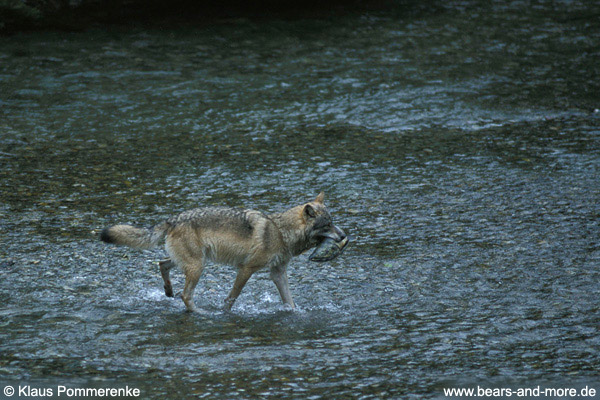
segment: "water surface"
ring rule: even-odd
[[[332,17],[230,19],[168,27],[110,27],[78,33],[29,33],[0,39],[0,271],[0,379],[2,383],[82,387],[138,387],[146,398],[443,398],[443,387],[595,386],[598,390],[600,302],[599,266],[600,130],[599,113],[600,7],[594,2],[517,3],[459,2],[429,7],[405,2],[390,9],[359,12]],[[291,286],[299,311],[291,313],[284,310],[266,270],[255,274],[230,313],[220,311],[235,274],[232,268],[208,266],[196,291],[196,303],[207,315],[188,315],[181,301],[164,297],[157,261],[166,255],[162,248],[142,252],[104,245],[96,237],[103,226],[118,223],[151,225],[181,211],[203,205],[226,205],[275,212],[314,198],[323,189],[335,221],[356,238],[341,257],[327,264],[310,264],[304,254],[289,265]],[[182,288],[182,273],[173,273],[176,290]]]

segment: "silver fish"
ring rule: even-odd
[[[349,237],[345,237],[342,241],[338,242],[330,238],[326,238],[319,244],[315,250],[309,257],[309,261],[320,262],[324,262],[332,260],[340,255],[349,242]]]

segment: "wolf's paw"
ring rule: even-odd
[[[236,299],[232,299],[228,297],[224,300],[223,309],[223,310],[227,312],[231,311],[233,305]]]

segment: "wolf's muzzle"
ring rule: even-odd
[[[340,228],[334,225],[332,230],[323,234],[322,237],[324,239],[329,238],[335,241],[336,242],[340,242],[346,238],[347,236],[345,232]]]

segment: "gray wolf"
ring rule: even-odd
[[[125,225],[117,225],[103,229],[100,237],[102,241],[146,250],[157,245],[163,240],[170,259],[159,262],[166,295],[173,297],[173,292],[169,272],[172,267],[179,266],[185,274],[185,283],[181,297],[188,311],[198,311],[193,300],[194,291],[207,261],[234,266],[238,269],[233,287],[225,301],[225,309],[230,310],[249,278],[259,269],[268,268],[284,304],[294,309],[295,305],[290,292],[287,274],[287,266],[291,258],[316,246],[326,238],[339,242],[346,238],[344,231],[333,224],[331,216],[324,203],[324,193],[321,192],[314,200],[280,213],[266,214],[255,210],[211,207],[188,210],[148,229]]]

